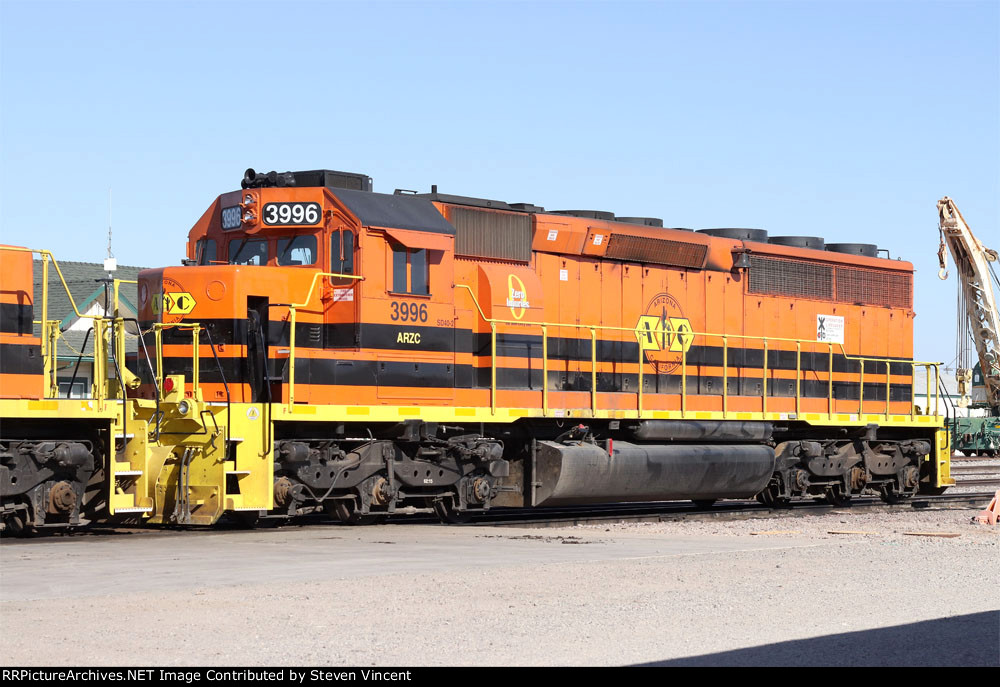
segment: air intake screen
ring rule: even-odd
[[[610,237],[605,257],[613,259],[702,269],[706,263],[707,246],[698,244],[669,240],[614,233]]]
[[[911,275],[864,268],[833,266],[788,259],[755,256],[751,254],[748,291],[752,293],[788,296],[892,307],[912,307],[912,280]]]
[[[912,304],[912,276],[908,274],[885,272],[862,268],[836,267],[837,299],[841,301],[896,307],[910,308]]]
[[[800,261],[761,257],[750,255],[749,292],[756,293],[792,296],[829,300],[833,300],[833,270],[830,266]]]
[[[456,231],[455,251],[456,255],[511,261],[529,262],[531,257],[532,233],[531,216],[527,214],[486,211],[460,207],[451,207],[449,218]]]

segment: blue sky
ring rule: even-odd
[[[122,264],[177,264],[189,229],[217,194],[237,188],[244,169],[339,169],[370,174],[377,192],[403,188],[474,195],[560,208],[583,208],[661,217],[669,227],[762,226],[773,235],[819,235],[831,242],[871,242],[917,264],[917,357],[949,361],[954,357],[954,283],[937,280],[936,200],[950,194],[981,239],[1000,248],[1000,2],[663,2],[616,3],[58,2],[1,0],[0,13],[0,241],[54,249],[62,259],[100,261],[106,252],[109,187],[113,189],[114,253]]]

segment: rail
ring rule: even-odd
[[[931,393],[930,374],[932,367],[934,375],[934,416],[939,417],[939,362],[905,361],[889,358],[849,355],[842,344],[814,340],[690,331],[675,331],[662,326],[646,329],[572,323],[544,322],[529,322],[487,317],[471,287],[463,284],[455,284],[468,292],[481,319],[490,326],[491,342],[491,380],[490,397],[491,413],[497,414],[497,325],[515,325],[522,330],[526,326],[539,327],[542,338],[542,416],[550,416],[550,405],[548,340],[550,328],[565,328],[589,331],[591,343],[591,367],[590,402],[592,415],[598,411],[597,368],[598,331],[630,332],[639,340],[637,406],[638,416],[644,413],[645,350],[641,344],[641,336],[680,337],[681,401],[681,418],[689,417],[687,383],[688,351],[696,338],[722,341],[722,413],[724,418],[730,417],[729,400],[729,348],[731,340],[760,342],[762,352],[761,414],[767,414],[768,398],[784,398],[768,392],[768,352],[774,344],[794,344],[796,356],[795,381],[795,416],[802,415],[802,346],[825,347],[828,356],[826,407],[827,420],[832,420],[835,413],[834,376],[834,357],[837,350],[844,359],[858,363],[860,370],[860,378],[857,415],[864,415],[865,400],[864,396],[865,370],[870,365],[885,364],[885,399],[883,412],[870,412],[869,415],[882,415],[888,420],[890,415],[892,364],[910,364],[912,380],[918,365],[927,371],[926,406],[929,415]],[[910,417],[917,416],[911,382]]]

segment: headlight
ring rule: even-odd
[[[187,415],[190,410],[190,403],[186,399],[179,402],[178,406],[178,410],[181,415]]]

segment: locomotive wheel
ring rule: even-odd
[[[338,500],[324,502],[323,507],[326,513],[335,517],[343,524],[350,525],[368,525],[377,523],[385,519],[382,515],[369,513],[367,514],[358,513],[355,499],[336,499]]]
[[[441,522],[447,524],[460,524],[469,522],[471,519],[471,513],[465,511],[461,512],[455,510],[452,499],[446,497],[431,500],[431,504],[436,514]]]
[[[790,506],[791,499],[781,496],[779,484],[769,483],[764,490],[757,494],[756,499],[762,504],[770,508],[784,508]]]
[[[28,537],[33,534],[34,528],[28,524],[29,513],[24,510],[17,510],[10,513],[4,517],[5,533],[17,537]]]
[[[913,495],[906,493],[901,494],[887,485],[881,488],[880,495],[881,500],[888,504],[893,505],[901,503],[909,499]]]
[[[827,490],[824,496],[827,502],[832,505],[840,507],[849,505],[851,500],[851,494],[843,492],[843,486],[837,485]]]
[[[692,500],[696,507],[704,509],[709,508],[715,503],[716,503],[718,499],[700,499],[696,500]]]

